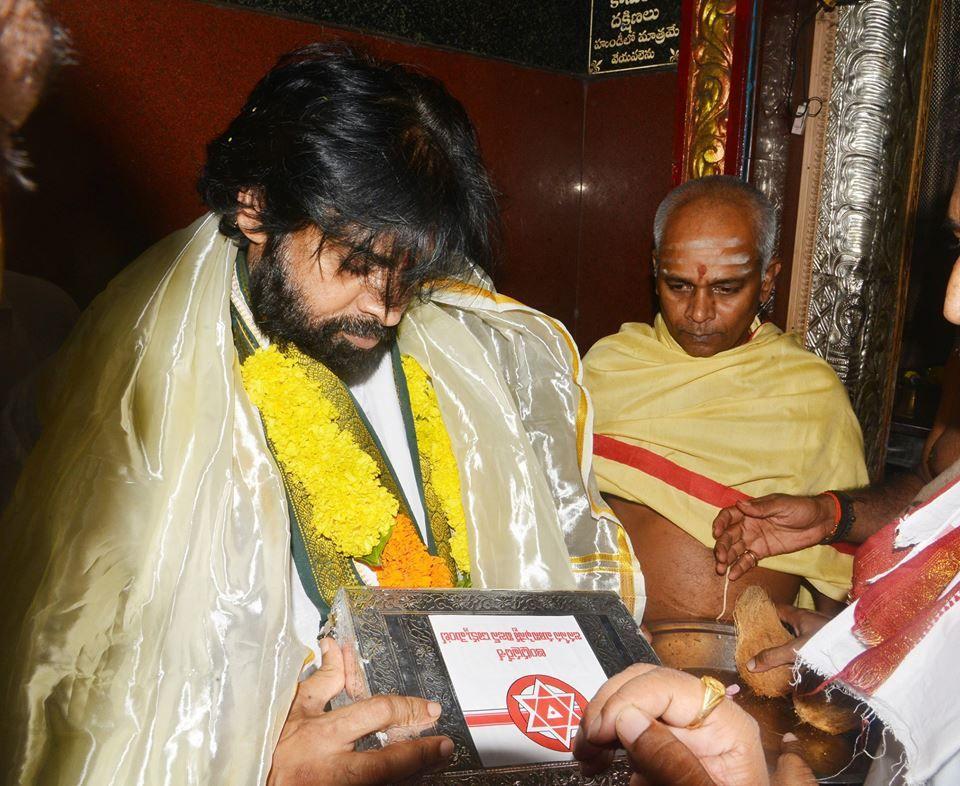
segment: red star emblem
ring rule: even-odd
[[[507,691],[507,708],[511,719],[523,734],[541,746],[557,751],[571,751],[572,740],[579,727],[580,720],[587,703],[584,697],[570,685],[556,678],[545,675],[528,675],[515,681]]]

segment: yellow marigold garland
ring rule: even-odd
[[[338,423],[335,407],[323,394],[321,387],[295,361],[273,346],[254,352],[242,366],[244,387],[261,414],[278,460],[287,472],[301,484],[309,496],[312,510],[311,522],[304,522],[331,541],[345,554],[355,557],[367,556],[390,530],[399,511],[399,503],[379,482],[379,469],[374,461]]]
[[[407,382],[414,418],[414,424],[419,450],[425,451],[431,467],[431,480],[451,530],[450,544],[452,557],[459,571],[466,574],[470,572],[469,549],[459,478],[459,472],[448,434],[441,415],[435,391],[425,371],[412,356],[402,356],[402,363]]]
[[[408,518],[401,513],[397,499],[380,483],[378,465],[337,422],[337,411],[319,386],[294,359],[272,346],[258,350],[241,366],[244,387],[261,414],[277,458],[286,472],[298,481],[310,498],[311,520],[303,523],[330,540],[344,554],[357,559],[369,555],[390,531],[377,580],[384,586],[431,587],[451,586],[454,580],[442,559],[429,554]],[[430,463],[431,481],[450,528],[451,555],[460,573],[469,574],[469,550],[456,461],[430,379],[414,358],[403,356],[402,361],[410,395],[418,444]]]

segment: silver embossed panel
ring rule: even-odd
[[[919,109],[930,0],[874,0],[840,10],[826,135],[805,342],[808,347],[832,364],[847,388],[864,433],[867,458],[872,477],[878,477],[882,466],[900,337],[906,278],[904,246],[912,225],[909,190]]]

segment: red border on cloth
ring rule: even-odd
[[[678,490],[717,508],[727,508],[738,502],[750,499],[748,495],[683,467],[668,459],[640,446],[630,444],[606,435],[594,434],[594,455],[626,465],[645,473],[673,487]],[[831,545],[839,552],[853,555],[857,549],[854,544],[838,543]]]

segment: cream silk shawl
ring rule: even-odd
[[[45,432],[28,462],[2,525],[0,664],[5,681],[0,755],[10,782],[50,784],[262,784],[306,654],[294,634],[291,616],[289,529],[282,482],[267,448],[256,411],[242,389],[230,328],[229,297],[236,249],[209,215],[157,244],[119,276],[86,312],[61,354],[40,408]],[[642,609],[642,578],[618,525],[599,498],[590,471],[590,405],[579,383],[579,360],[566,332],[544,317],[478,286],[462,285],[410,310],[402,322],[401,346],[433,374],[441,407],[460,459],[476,587],[602,588],[637,596],[637,615]]]
[[[867,485],[861,430],[842,385],[829,365],[770,323],[756,324],[749,342],[707,358],[690,357],[673,339],[659,314],[653,325],[626,323],[618,333],[600,340],[585,357],[586,383],[596,405],[595,467],[601,490],[652,508],[712,549],[712,523],[719,509],[740,499],[779,492],[803,495]],[[806,577],[817,589],[836,599],[845,598],[850,586],[852,557],[831,547],[817,546],[764,560],[763,567]]]

